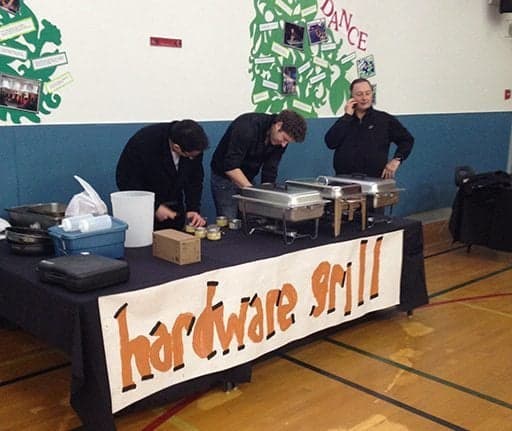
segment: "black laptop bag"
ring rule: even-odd
[[[39,279],[44,282],[58,284],[72,291],[79,292],[83,292],[122,283],[128,280],[130,276],[128,262],[98,255],[88,254],[90,255],[72,255],[46,259],[39,262],[37,269],[39,275]]]

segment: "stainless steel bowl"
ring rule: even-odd
[[[40,203],[20,206],[5,209],[9,217],[9,221],[13,226],[28,227],[39,229],[46,229],[49,227],[60,223],[64,217],[66,208],[66,204],[54,202],[49,203]]]
[[[11,227],[6,228],[6,238],[9,248],[12,253],[24,255],[48,255],[54,253],[54,247],[52,238],[45,230],[22,227],[11,226]]]

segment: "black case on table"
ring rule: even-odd
[[[90,254],[91,255],[74,255],[45,259],[39,262],[37,269],[40,281],[61,285],[70,290],[77,292],[83,292],[101,288],[125,282],[129,279],[129,268],[128,263],[124,261],[102,256]]]

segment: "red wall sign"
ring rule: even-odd
[[[171,47],[180,48],[182,47],[182,40],[180,39],[169,38],[157,37],[150,37],[150,45],[153,46]]]

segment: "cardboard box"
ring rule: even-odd
[[[201,250],[200,239],[192,235],[172,229],[167,229],[153,232],[153,256],[181,265],[198,262],[201,262]]]

